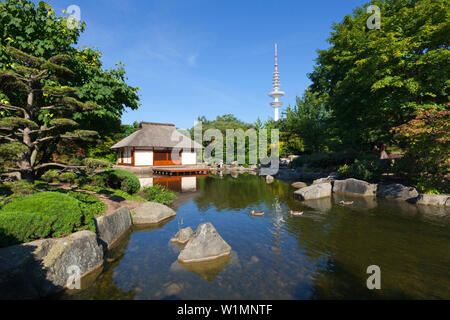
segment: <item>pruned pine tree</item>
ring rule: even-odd
[[[13,47],[5,47],[4,52],[14,58],[14,63],[6,70],[0,70],[0,92],[7,96],[8,100],[2,99],[0,103],[0,167],[3,172],[19,171],[23,178],[33,178],[39,170],[50,167],[74,168],[78,166],[52,162],[50,156],[46,154],[47,145],[58,143],[65,140],[89,139],[97,135],[97,132],[88,130],[77,130],[78,123],[72,119],[75,112],[84,112],[99,108],[96,104],[88,102],[84,103],[75,98],[75,89],[64,85],[70,80],[74,73],[62,64],[70,60],[68,56],[59,54],[47,60],[31,56]]]

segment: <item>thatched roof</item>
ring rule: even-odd
[[[194,141],[177,131],[174,124],[151,123],[149,122],[142,122],[138,131],[123,139],[110,148],[115,149],[126,147],[154,147],[173,148],[198,149],[203,148],[200,144]]]

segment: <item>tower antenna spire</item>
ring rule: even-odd
[[[279,109],[282,105],[283,103],[278,100],[286,94],[282,91],[279,91],[280,85],[280,76],[278,70],[278,56],[277,43],[275,43],[275,70],[273,74],[273,81],[272,85],[274,90],[273,91],[269,93],[269,96],[273,98],[275,100],[269,104],[274,108],[274,120],[277,121],[279,120]]]
[[[277,43],[275,43],[275,72],[279,71],[277,69],[278,65],[277,61],[278,57],[277,52]]]

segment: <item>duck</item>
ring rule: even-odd
[[[304,212],[300,212],[292,211],[291,209],[290,214],[292,216],[296,216],[294,217],[301,216],[302,216]]]
[[[355,202],[353,201],[342,201],[344,200],[340,201],[340,204],[343,205],[351,205]]]
[[[264,212],[255,212],[254,210],[251,212],[252,216],[263,216],[264,214]]]

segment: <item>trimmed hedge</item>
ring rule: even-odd
[[[89,210],[89,206],[84,202],[80,201],[69,195],[57,192],[41,192],[18,199],[5,205],[0,211],[0,247],[33,241],[38,239],[67,236],[74,232],[85,230],[90,230],[95,232],[94,213],[95,210]],[[83,195],[82,197],[86,202],[88,197]]]
[[[90,178],[91,182],[91,185],[110,188],[115,189],[119,189],[129,194],[133,194],[137,193],[140,189],[140,183],[138,178],[133,174],[127,171],[119,169],[114,169],[95,174]]]

